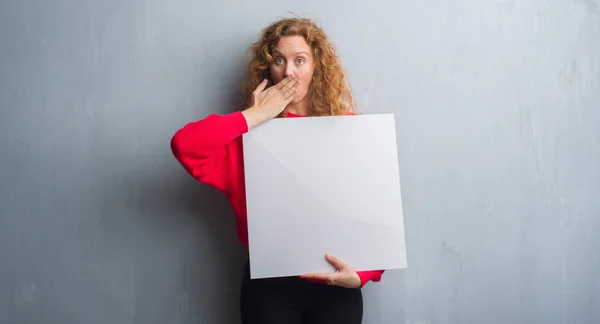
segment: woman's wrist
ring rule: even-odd
[[[259,125],[261,122],[257,115],[257,114],[254,108],[249,108],[243,111],[242,110],[242,114],[246,120],[247,126],[248,124],[248,129],[251,129]]]
[[[252,107],[242,111],[242,114],[245,118],[249,129],[253,128],[273,118],[273,117],[269,116],[265,113],[264,109],[257,109],[256,107]]]

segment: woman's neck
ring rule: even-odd
[[[290,104],[286,107],[285,111],[292,114],[306,116],[308,115],[308,107],[307,103],[303,101],[303,102],[296,103],[294,104]]]

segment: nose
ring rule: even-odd
[[[294,64],[289,64],[289,62],[286,66],[285,73],[286,77],[288,77],[292,75],[295,75],[296,71],[296,66],[295,68]]]

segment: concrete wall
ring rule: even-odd
[[[382,282],[368,285],[365,289],[365,323],[409,324],[470,323],[596,323],[600,317],[600,4],[595,0],[561,1],[462,0],[448,1],[249,1],[32,0],[0,2],[0,323],[82,324],[116,323],[238,323],[238,290],[246,252],[236,240],[233,217],[224,196],[190,179],[172,157],[168,146],[171,135],[187,121],[236,109],[239,84],[244,72],[244,50],[263,26],[280,16],[293,13],[318,19],[338,46],[362,113],[395,112],[397,119],[407,238],[409,270],[386,272]]]

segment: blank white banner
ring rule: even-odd
[[[405,240],[394,114],[389,114],[325,117],[283,118],[274,119],[251,130],[243,136],[251,278],[282,277],[314,272],[331,272],[335,269],[325,259],[325,254],[331,254],[358,270],[397,269],[407,267]]]

